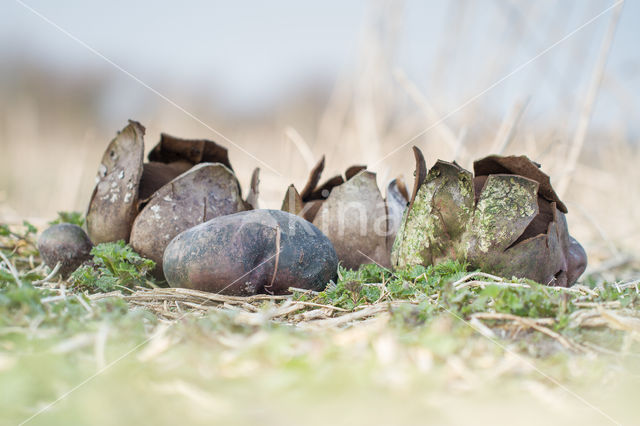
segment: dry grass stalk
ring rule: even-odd
[[[410,97],[420,108],[424,113],[425,117],[429,123],[436,123],[433,124],[441,139],[448,145],[451,150],[452,154],[457,153],[463,156],[467,155],[465,149],[459,145],[459,141],[454,131],[441,119],[434,106],[428,100],[419,89],[406,75],[401,69],[395,69],[394,76],[398,82],[404,89]]]
[[[564,347],[569,350],[576,352],[586,352],[586,349],[581,345],[544,326],[545,325],[553,325],[556,320],[544,318],[529,318],[521,317],[516,315],[500,313],[478,313],[473,315],[474,318],[483,319],[507,321],[518,324],[518,325],[533,329],[546,335],[559,342]]]
[[[14,264],[0,251],[0,258],[6,266],[13,277],[17,285],[20,287],[22,286],[22,282],[21,281],[18,273]]]
[[[598,58],[594,67],[589,87],[585,96],[582,107],[579,120],[570,148],[566,165],[566,172],[559,184],[557,192],[560,197],[564,197],[572,178],[585,142],[587,132],[591,119],[592,113],[600,86],[609,54],[623,6],[624,2],[620,1],[613,11],[608,28],[602,43]]]
[[[492,154],[497,154],[502,155],[511,141],[513,140],[518,125],[529,103],[531,98],[527,97],[525,101],[516,103],[509,114],[505,119],[499,129],[494,142],[493,147],[490,152]]]
[[[57,274],[62,265],[61,262],[57,262],[55,266],[46,277],[41,280],[34,281],[33,284],[36,285],[40,285],[46,282],[48,282],[52,280]],[[42,262],[41,266],[45,264],[43,263]],[[36,269],[38,268],[33,268]]]
[[[304,139],[300,133],[292,126],[287,126],[285,129],[285,134],[287,137],[295,146],[305,162],[307,170],[311,170],[314,166],[317,160],[314,155],[308,144]]]

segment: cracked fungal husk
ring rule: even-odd
[[[169,285],[229,295],[248,296],[262,293],[273,294],[288,294],[291,287],[322,291],[330,280],[336,280],[338,259],[330,241],[319,229],[301,217],[278,210],[252,210],[229,215],[221,216],[189,229],[176,236],[165,250],[163,262],[164,274]]]
[[[87,211],[87,227],[90,238],[95,243],[123,240],[130,243],[143,254],[161,264],[162,254],[158,249],[167,245],[166,235],[173,236],[190,226],[219,215],[256,208],[258,204],[259,169],[254,170],[247,199],[242,201],[240,186],[233,172],[229,161],[227,149],[211,141],[203,139],[181,139],[162,133],[160,141],[149,153],[149,162],[143,164],[144,140],[145,128],[134,120],[127,125],[107,147],[98,171],[97,183]],[[146,207],[149,203],[154,210],[171,204],[170,209],[178,219],[172,221],[164,216],[162,223],[152,222],[157,214],[148,213]],[[209,176],[210,191],[206,193],[203,182],[205,171],[198,167],[199,164],[217,165],[216,172]],[[163,188],[170,183],[176,196],[171,203],[162,201],[168,191]],[[208,207],[208,213],[204,216],[200,213],[194,213],[198,205]],[[135,243],[131,234],[135,223],[136,232]],[[215,182],[214,174],[221,182]],[[161,274],[162,268],[156,268]],[[194,170],[194,175],[187,174]],[[155,195],[162,193],[161,198]]]
[[[392,250],[392,264],[397,268],[415,264],[430,265],[450,258],[468,262],[471,267],[509,278],[514,277],[528,278],[544,284],[559,286],[572,285],[584,271],[587,261],[585,251],[577,241],[569,236],[565,214],[567,210],[551,186],[549,177],[540,170],[538,165],[523,156],[489,156],[474,163],[475,176],[455,163],[439,161],[427,172],[421,152],[414,147],[416,158],[416,181],[412,198],[406,211]]]
[[[239,183],[231,170],[219,163],[201,163],[171,181],[155,192],[135,219],[131,233],[131,244],[134,250],[143,256],[156,262],[154,274],[161,279],[163,253],[170,241],[177,235],[187,229],[222,215],[227,215],[245,210],[245,204],[241,197]]]
[[[87,230],[90,238],[95,244],[120,240],[128,241],[132,224],[138,212],[139,187],[143,169],[144,144],[143,139],[145,129],[140,123],[130,120],[128,125],[112,140],[104,154],[99,167],[96,186],[93,192],[86,217]]]
[[[344,179],[341,175],[332,177],[323,184],[319,184],[325,161],[324,156],[312,170],[308,181],[300,194],[292,184],[288,189],[283,202],[281,210],[301,216],[315,225],[331,240],[342,265],[355,270],[362,264],[377,263],[386,267],[390,266],[390,256],[391,248],[407,202],[406,190],[398,178],[387,187],[387,200],[383,199],[376,182],[376,174],[366,170],[366,166],[358,165],[350,167],[346,170]]]

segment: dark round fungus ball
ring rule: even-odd
[[[59,261],[61,265],[59,272],[64,279],[86,260],[90,258],[90,252],[93,246],[85,231],[80,227],[76,225],[67,223],[63,223],[52,226],[43,232],[38,241],[37,246],[44,261],[47,266],[53,269]]]
[[[173,287],[182,287],[230,295],[247,296],[261,293],[272,294],[287,294],[289,287],[294,287],[322,291],[328,282],[336,279],[338,262],[336,253],[329,239],[317,228],[309,222],[298,216],[278,210],[252,210],[218,217],[189,229],[176,236],[165,249],[163,261],[163,270],[168,283]]]

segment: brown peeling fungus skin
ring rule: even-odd
[[[427,169],[425,159],[420,149],[414,146],[413,148],[414,158],[415,156],[416,168],[414,174],[414,185],[409,203],[408,210],[412,208],[418,190],[425,180],[427,175]]]
[[[139,186],[143,171],[143,157],[144,145],[143,138],[145,131],[144,127],[135,121],[129,121],[129,125],[122,129],[109,145],[105,152],[98,170],[97,183],[92,195],[87,214],[86,220],[89,237],[95,244],[120,240],[128,241],[132,223],[138,211]]]
[[[139,188],[139,199],[141,202],[145,202],[159,189],[167,183],[186,171],[191,168],[191,164],[187,164],[187,167],[176,167],[172,165],[158,162],[151,162],[143,164],[143,171]]]
[[[170,164],[185,162],[190,163],[192,166],[204,162],[224,164],[228,169],[233,170],[229,161],[227,149],[210,140],[202,139],[185,139],[179,138],[163,133],[160,141],[151,151],[148,156],[149,162],[160,162]]]
[[[300,195],[292,183],[288,188],[282,203],[281,210],[293,214],[297,215],[302,212],[304,204]]]
[[[44,261],[47,266],[52,269],[59,263],[61,264],[59,271],[60,275],[65,278],[81,265],[85,261],[91,258],[90,252],[93,246],[84,230],[78,226],[73,224],[63,223],[52,226],[43,232],[38,241],[37,246]]]
[[[298,216],[277,210],[252,210],[219,217],[194,227],[176,236],[165,250],[163,262],[164,273],[169,285],[229,295],[248,296],[261,293],[274,294],[288,294],[291,287],[322,291],[328,282],[337,278],[338,259],[330,241],[316,227]]]
[[[165,184],[197,164],[208,162],[222,164],[230,170],[233,170],[229,161],[227,149],[210,140],[202,139],[182,139],[163,133],[159,142],[150,152],[148,156],[149,162],[144,164],[143,172],[140,187],[140,199],[142,203],[146,202],[151,195]],[[253,204],[257,203],[258,189],[259,169],[255,169],[252,178],[250,191],[247,201],[249,207],[254,209]]]
[[[163,253],[170,241],[182,231],[219,216],[230,214],[245,210],[245,204],[240,195],[238,182],[231,170],[219,163],[201,163],[168,183],[154,193],[135,220],[131,234],[131,246],[141,255],[158,263],[153,273],[161,279]]]

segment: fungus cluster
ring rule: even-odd
[[[427,173],[424,157],[418,148],[414,148],[416,167],[414,190],[393,248],[392,261],[394,268],[417,264],[428,265],[452,258],[468,262],[472,267],[503,276],[528,278],[547,285],[566,286],[573,284],[586,268],[586,255],[581,245],[569,235],[565,215],[567,209],[552,188],[549,177],[540,170],[540,166],[523,156],[490,156],[474,162],[475,175],[456,164],[439,160]]]
[[[149,152],[148,162],[143,163],[145,128],[135,121],[131,121],[109,144],[99,167],[96,186],[91,198],[86,217],[88,236],[95,243],[123,240],[128,242],[139,254],[156,262],[157,266],[154,272],[157,277],[162,277],[162,258],[165,248],[176,235],[196,225],[220,216],[254,208],[255,196],[242,200],[240,186],[229,161],[227,149],[212,141],[182,139],[163,134],[159,143]],[[258,193],[257,182],[258,169],[254,173],[252,193]]]
[[[459,259],[476,268],[505,277],[524,277],[549,285],[565,286],[573,284],[586,268],[586,251],[569,235],[565,216],[567,209],[552,188],[549,177],[540,170],[540,166],[523,156],[490,156],[474,162],[474,174],[453,163],[439,160],[428,170],[421,150],[413,148],[416,161],[415,180],[411,195],[400,178],[390,181],[384,199],[377,185],[375,173],[358,164],[320,184],[325,164],[324,156],[312,170],[305,186],[299,193],[293,184],[288,187],[280,210],[258,209],[259,169],[253,171],[249,190],[245,199],[225,148],[212,141],[201,139],[182,139],[163,134],[144,162],[144,127],[133,120],[110,142],[101,161],[86,216],[86,230],[70,224],[56,225],[44,232],[37,244],[48,266],[59,265],[64,278],[87,259],[94,244],[125,240],[141,255],[157,263],[153,274],[173,286],[243,296],[261,293],[286,294],[291,286],[318,291],[337,278],[338,263],[353,270],[368,262],[394,268],[436,264],[447,259]]]

